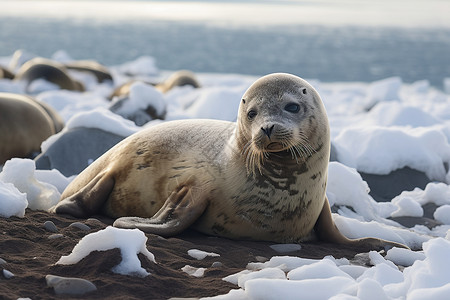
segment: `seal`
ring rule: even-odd
[[[84,91],[85,89],[82,83],[75,80],[68,74],[67,70],[64,65],[58,63],[50,60],[38,57],[30,60],[25,63],[20,67],[15,76],[14,80],[21,80],[27,82],[27,89],[31,82],[37,79],[44,79],[57,85],[62,89],[77,91]]]
[[[179,70],[174,73],[165,80],[163,82],[156,84],[155,88],[159,90],[164,93],[168,92],[169,91],[175,87],[179,87],[187,85],[189,85],[195,88],[199,88],[201,86],[200,85],[195,76],[191,71],[185,70]]]
[[[82,60],[78,61],[74,61],[66,63],[64,65],[67,69],[82,72],[90,73],[96,77],[97,81],[97,82],[101,83],[106,81],[110,81],[113,82],[113,78],[108,68],[95,61],[89,60]]]
[[[181,120],[164,123],[145,129],[125,139],[103,155],[76,177],[63,193],[60,202],[52,208],[52,212],[69,214],[80,218],[99,213],[115,218],[114,226],[126,228],[138,228],[144,231],[165,236],[175,235],[190,227],[207,234],[235,239],[246,239],[286,243],[311,240],[315,238],[330,242],[372,248],[403,246],[399,244],[373,238],[351,240],[343,236],[334,224],[325,191],[330,150],[330,132],[326,112],[320,97],[313,87],[303,79],[290,74],[276,73],[259,78],[244,94],[240,104],[236,123],[216,120]]]
[[[50,136],[58,132],[63,126],[63,121],[55,111],[50,106],[38,102],[32,98],[27,96],[8,93],[0,93],[0,164],[11,158],[16,157],[25,158],[33,156],[33,153],[39,152],[41,143]]]
[[[159,83],[155,83],[144,81],[143,82],[147,84],[152,85],[162,93],[166,93],[175,87],[189,85],[195,88],[199,88],[200,85],[194,73],[190,71],[186,70],[180,70],[175,72],[165,80]],[[131,80],[117,87],[109,97],[110,101],[111,100],[116,97],[121,98],[129,96],[131,85],[141,80]]]

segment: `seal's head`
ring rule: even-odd
[[[307,159],[329,142],[329,130],[328,121],[323,104],[317,92],[308,82],[294,75],[282,73],[275,73],[260,78],[246,91],[241,101],[238,114],[238,120],[237,141],[246,162],[247,169],[249,173],[261,172],[265,161],[274,158],[282,158],[293,160],[294,163],[301,163]]]

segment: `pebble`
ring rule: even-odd
[[[3,270],[3,276],[7,279],[9,279],[14,277],[14,274],[8,270],[4,269]]]
[[[85,221],[88,223],[92,223],[94,225],[104,225],[103,222],[102,222],[99,220],[95,218],[90,218]]]
[[[52,232],[58,232],[58,228],[56,226],[52,221],[47,221],[44,223],[44,227],[47,231]]]
[[[219,268],[223,266],[224,265],[220,262],[215,262],[210,266],[213,268]]]
[[[75,222],[71,224],[70,223],[69,227],[73,227],[77,228],[81,230],[88,231],[91,229],[88,225],[78,222]]]
[[[83,295],[87,293],[92,292],[97,290],[96,286],[91,282],[87,280],[79,278],[71,278],[63,277],[52,275],[46,275],[45,280],[46,278],[47,286],[52,287],[57,295],[62,295],[60,294],[79,295]]]
[[[53,234],[49,236],[48,235],[48,239],[54,239],[61,238],[65,235],[61,234]]]
[[[6,264],[7,263],[4,259],[0,258],[0,265]]]

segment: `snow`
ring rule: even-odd
[[[337,136],[335,140],[338,151],[338,160],[347,165],[355,168],[359,171],[367,173],[385,175],[393,171],[407,166],[425,173],[430,179],[434,180],[445,181],[447,173],[443,164],[450,164],[450,145],[447,137],[445,133],[435,128],[405,128],[372,126],[368,126],[363,128],[348,128],[344,130]]]
[[[241,272],[229,276],[223,279],[236,285],[236,289],[214,299],[297,299],[299,295],[307,299],[446,299],[450,294],[450,266],[447,259],[450,254],[450,175],[448,168],[450,161],[450,78],[445,78],[443,91],[431,86],[427,80],[406,84],[401,77],[392,77],[373,82],[328,83],[317,80],[309,80],[318,90],[325,104],[330,122],[331,138],[338,160],[329,163],[327,194],[337,227],[345,235],[351,238],[373,236],[402,243],[414,250],[391,248],[385,257],[375,252],[368,253],[372,265],[362,266],[354,262],[326,257],[322,259],[311,259],[289,256],[289,251],[301,251],[301,245],[271,245],[281,256],[274,256],[266,262],[252,262]],[[150,86],[139,83],[132,86],[129,103],[123,107],[125,115],[151,105],[161,112],[166,111],[166,120],[189,118],[210,118],[234,121],[242,94],[257,77],[237,74],[204,74],[197,75],[202,88],[180,87],[163,94]],[[109,83],[98,84],[92,77],[76,75],[89,89],[83,93],[58,90],[44,82],[33,82],[32,91],[35,97],[53,107],[67,123],[62,132],[51,137],[40,146],[44,152],[69,129],[84,127],[98,128],[125,137],[162,121],[155,120],[141,127],[110,111],[111,102],[106,99],[115,87]],[[36,170],[33,161],[28,159],[12,159],[6,162],[0,175],[0,213],[1,217],[24,216],[26,208],[47,210],[59,200],[60,195],[73,178],[66,178],[57,170]],[[145,248],[146,238],[142,232],[109,227],[105,230],[90,234],[81,240],[70,255],[62,257],[58,263],[74,264],[92,251],[103,251],[114,248],[121,248],[122,262],[113,270],[121,274],[148,275],[148,271],[143,269],[136,253],[142,252],[153,262],[155,257]],[[404,167],[408,167],[421,172],[431,180],[426,186],[394,195],[386,202],[376,202],[370,194],[370,186],[359,173],[363,172],[388,177],[390,173]],[[143,57],[111,67],[116,86],[126,81],[132,74],[145,79],[164,78],[152,57]],[[422,225],[405,228],[389,217],[424,217],[423,206],[430,203],[438,206],[432,218],[443,224],[430,229]],[[8,80],[0,80],[0,91],[24,93],[24,86]],[[191,248],[187,253],[195,259],[219,255]],[[205,276],[205,269],[185,265],[183,270],[193,276]],[[53,57],[65,61],[72,60],[67,53],[60,52]]]
[[[199,268],[193,267],[189,265],[185,265],[185,266],[181,268],[181,270],[191,276],[196,277],[203,277],[206,270],[205,268]]]
[[[59,202],[60,197],[60,193],[56,187],[49,183],[40,181],[36,179],[35,174],[36,169],[34,161],[29,159],[20,159],[14,158],[6,162],[0,175],[0,182],[11,183],[21,192],[27,194],[28,207],[35,210],[40,209],[45,210]]]
[[[396,209],[392,203],[377,203],[369,194],[370,190],[368,184],[364,181],[356,170],[338,162],[330,162],[328,171],[327,194],[331,206],[335,205],[352,207],[361,220],[380,220],[380,216],[383,218],[390,216],[391,212]]]
[[[119,248],[121,253],[122,259],[121,263],[112,269],[113,272],[124,275],[135,275],[144,277],[150,274],[143,268],[137,255],[141,252],[148,259],[156,264],[156,262],[153,254],[147,250],[146,246],[147,238],[143,232],[137,229],[122,229],[109,226],[103,230],[93,233],[87,235],[80,240],[69,255],[61,257],[56,263],[66,265],[75,264],[91,253],[93,251],[104,251],[116,248]]]
[[[219,257],[220,255],[216,253],[210,252],[206,252],[201,250],[195,249],[191,249],[189,250],[188,251],[188,255],[198,260],[202,260],[207,257]]]
[[[12,216],[24,217],[25,213],[25,210],[28,206],[27,195],[19,191],[12,183],[8,183],[0,180],[0,208],[1,206],[0,216],[8,218]]]
[[[388,250],[386,255],[385,258],[390,261],[394,262],[397,265],[406,266],[410,266],[417,260],[423,260],[425,259],[425,255],[420,251],[412,251],[408,249],[398,248],[393,248],[389,250]]]
[[[450,205],[446,204],[437,208],[433,215],[435,219],[436,220],[444,224],[449,225],[450,225]]]
[[[128,116],[140,109],[144,110],[149,106],[153,107],[158,115],[162,115],[165,110],[165,102],[163,94],[151,85],[140,82],[134,82],[130,87],[130,91],[129,100],[124,106],[120,107],[117,111],[118,114]]]
[[[233,290],[229,294],[202,299],[298,299],[368,299],[393,299],[407,297],[407,299],[447,299],[449,294],[450,266],[447,257],[450,250],[450,241],[440,238],[436,238],[423,244],[423,254],[404,249],[393,249],[387,257],[403,260],[403,254],[411,264],[401,272],[398,267],[375,251],[368,253],[373,267],[365,267],[354,265],[343,265],[339,266],[329,257],[319,260],[308,260],[290,257],[281,257],[273,258],[267,263],[257,265],[262,268],[257,271],[248,270],[236,274],[230,282],[236,282],[236,276],[240,290]],[[288,269],[292,269],[287,274],[287,278],[283,278]],[[437,297],[430,298],[430,294]]]

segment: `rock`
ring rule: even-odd
[[[48,239],[56,239],[61,238],[65,235],[61,234],[53,234],[49,236],[48,235]]]
[[[69,227],[77,228],[81,230],[88,231],[92,229],[89,226],[79,222],[75,222],[71,224],[70,223]]]
[[[124,138],[125,137],[121,136],[95,128],[88,128],[81,127],[71,129],[66,132],[45,151],[35,158],[36,166],[37,169],[57,169],[66,177],[78,174],[92,162]]]
[[[79,278],[71,278],[63,277],[52,275],[46,275],[47,286],[53,287],[55,293],[59,295],[63,294],[74,295],[83,295],[97,290],[96,286],[91,282],[87,280]]]
[[[224,265],[220,262],[216,262],[218,261],[214,262],[211,266],[211,268],[219,268],[223,266]]]
[[[359,172],[361,176],[368,184],[370,188],[370,195],[378,202],[387,202],[392,200],[396,196],[405,191],[410,191],[417,187],[423,190],[430,181],[430,180],[424,173],[408,167],[404,167],[396,170],[387,175],[378,175],[361,172]]]
[[[47,221],[44,223],[44,227],[47,231],[55,233],[56,232],[58,232],[58,229],[55,224],[51,221]]]
[[[14,277],[14,274],[8,270],[4,269],[3,270],[3,275],[6,279],[10,279]]]

